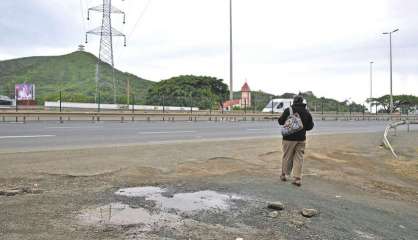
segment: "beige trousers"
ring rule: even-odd
[[[283,140],[282,143],[283,150],[282,167],[282,173],[286,173],[284,174],[289,175],[292,173],[292,168],[293,170],[293,176],[299,178],[303,177],[302,176],[302,170],[304,154],[306,143],[305,141],[289,141]]]

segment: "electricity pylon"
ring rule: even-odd
[[[100,36],[100,42],[99,57],[98,61],[96,65],[96,94],[95,99],[97,103],[98,94],[100,90],[101,83],[100,76],[100,63],[106,63],[112,66],[112,71],[113,95],[113,101],[116,105],[116,89],[115,70],[114,66],[113,43],[113,36],[122,37],[124,38],[124,46],[126,46],[126,35],[112,27],[112,14],[123,14],[123,22],[125,25],[126,18],[126,14],[122,11],[111,5],[111,0],[103,0],[103,4],[98,6],[92,7],[88,9],[87,20],[90,20],[90,11],[101,12],[102,14],[102,24],[101,26],[86,32],[86,43],[88,43],[88,34]]]

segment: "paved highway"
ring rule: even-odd
[[[43,122],[22,124],[10,123],[0,123],[0,152],[12,152],[80,148],[103,146],[125,145],[143,143],[149,143],[169,141],[222,139],[227,138],[250,138],[280,136],[280,130],[276,122],[268,122],[130,122],[126,123],[112,122],[102,122],[98,123],[84,122],[74,122],[61,124],[53,122]],[[333,121],[325,122],[321,121],[316,123],[316,128],[308,134],[334,134],[349,133],[372,132],[383,132],[387,122],[365,121],[343,121],[339,122]]]

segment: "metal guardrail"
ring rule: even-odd
[[[245,114],[233,113],[217,114],[202,112],[192,112],[194,113],[178,112],[131,112],[32,112],[34,111],[26,112],[0,112],[0,122],[9,122],[14,121],[18,122],[37,121],[58,121],[62,122],[67,121],[118,121],[124,122],[131,121],[260,121],[272,119],[272,115],[266,114]]]
[[[123,122],[130,121],[260,121],[277,120],[280,115],[276,113],[238,112],[202,111],[177,112],[165,111],[117,111],[95,112],[75,112],[35,111],[31,110],[11,111],[0,111],[0,122],[13,122],[40,121],[91,121],[119,121]],[[418,120],[418,115],[391,115],[385,114],[380,115],[360,113],[312,113],[313,117],[315,121],[365,121],[396,121],[405,120],[414,121]]]
[[[395,134],[396,136],[397,127],[404,125],[407,125],[408,133],[410,129],[410,124],[418,124],[418,121],[414,121],[404,120],[403,121],[395,122],[388,125],[385,130],[383,138],[383,142],[387,149],[388,148],[390,150],[395,159],[398,159],[399,157],[395,151],[388,138],[388,135],[391,129],[393,129],[395,130]]]

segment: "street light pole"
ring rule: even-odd
[[[393,111],[393,76],[392,54],[392,33],[389,34],[390,38],[390,112],[392,115]]]
[[[392,34],[400,30],[398,29],[396,29],[390,32],[386,32],[382,33],[385,35],[389,34],[390,42],[390,113],[393,113],[393,93],[392,76]]]
[[[232,0],[230,0],[230,100],[233,100],[233,26],[232,9]]]

